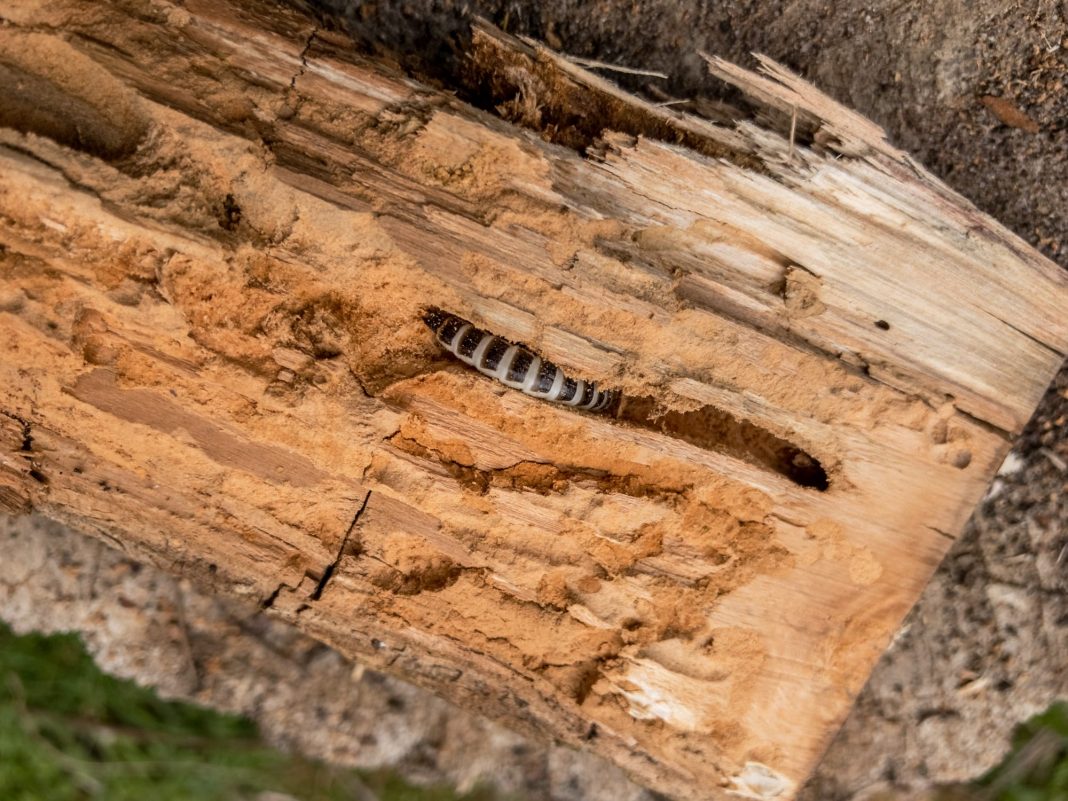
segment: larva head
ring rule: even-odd
[[[432,330],[437,332],[450,315],[436,307],[428,307],[423,310],[423,314],[422,318],[425,324]]]

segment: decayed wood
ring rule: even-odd
[[[33,7],[2,3],[0,178],[0,506],[43,511],[214,589],[249,596],[344,652],[511,723],[604,753],[648,785],[683,798],[787,798],[804,779],[887,641],[955,535],[1068,348],[1068,285],[1056,268],[887,144],[879,130],[769,62],[759,76],[713,59],[711,70],[749,95],[761,113],[715,124],[648,107],[546,50],[480,27],[472,43],[472,75],[519,128],[347,53],[345,43],[293,11],[239,3],[131,4],[75,0]],[[418,316],[433,303],[627,395],[619,418],[584,415],[510,392],[443,358]]]

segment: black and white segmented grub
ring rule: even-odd
[[[540,357],[524,347],[482,330],[461,318],[436,308],[428,308],[423,315],[423,320],[434,333],[439,344],[462,361],[488,376],[533,397],[590,411],[605,411],[611,408],[620,395],[616,390],[598,390],[596,383],[569,377],[553,363]]]

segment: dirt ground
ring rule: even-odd
[[[765,52],[806,76],[824,90],[885,126],[894,142],[909,150],[953,187],[1067,268],[1068,190],[1068,2],[1011,2],[1007,0],[865,3],[656,0],[574,2],[395,0],[358,4],[333,1],[316,4],[345,15],[361,47],[375,47],[443,86],[459,86],[464,65],[463,6],[486,16],[508,31],[534,36],[571,55],[664,72],[667,79],[612,74],[625,85],[661,100],[683,99],[697,112],[728,96],[705,73],[699,50],[746,63],[749,51]],[[103,665],[178,695],[252,714],[275,741],[319,756],[356,764],[393,764],[417,778],[468,783],[496,776],[500,788],[544,799],[649,798],[610,767],[561,748],[529,742],[402,684],[361,669],[262,615],[202,596],[189,586],[129,562],[96,542],[33,518],[0,522],[0,616],[22,627],[82,629]],[[1004,753],[1012,726],[1068,692],[1068,579],[1068,370],[1062,370],[983,503],[879,666],[804,796],[809,801],[851,798],[866,788],[960,781],[980,774]]]

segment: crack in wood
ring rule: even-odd
[[[929,525],[924,526],[929,530],[934,532],[940,536],[945,538],[951,541],[956,541],[957,537],[939,528]]]
[[[319,28],[317,25],[311,32],[307,39],[299,56],[301,66],[291,79],[289,85],[289,90],[294,90],[296,85],[297,80],[305,74],[308,66],[308,54],[319,32]]]
[[[369,502],[372,492],[368,490],[359,508],[356,512],[350,525],[346,531],[335,558],[325,569],[316,587],[310,596],[310,600],[316,601],[320,600],[327,585],[333,576],[345,552],[349,540]]]
[[[1054,357],[1064,358],[1067,355],[1049,344],[1024,330],[1019,326],[1009,321],[998,315],[990,315],[1009,328],[1016,333],[1024,337],[1050,355]]]
[[[283,589],[287,589],[292,590],[293,588],[285,583],[280,583],[269,595],[260,602],[259,606],[261,610],[267,610],[272,608]]]
[[[24,462],[24,474],[38,483],[47,487],[50,478],[40,469],[40,463],[33,457],[34,449],[33,445],[34,441],[31,422],[27,419],[18,414],[4,410],[0,410],[0,414],[15,422],[19,426],[16,435],[19,441],[18,453]],[[5,508],[12,508],[13,498],[8,497],[11,489],[5,487]],[[21,505],[14,508],[21,508]]]

